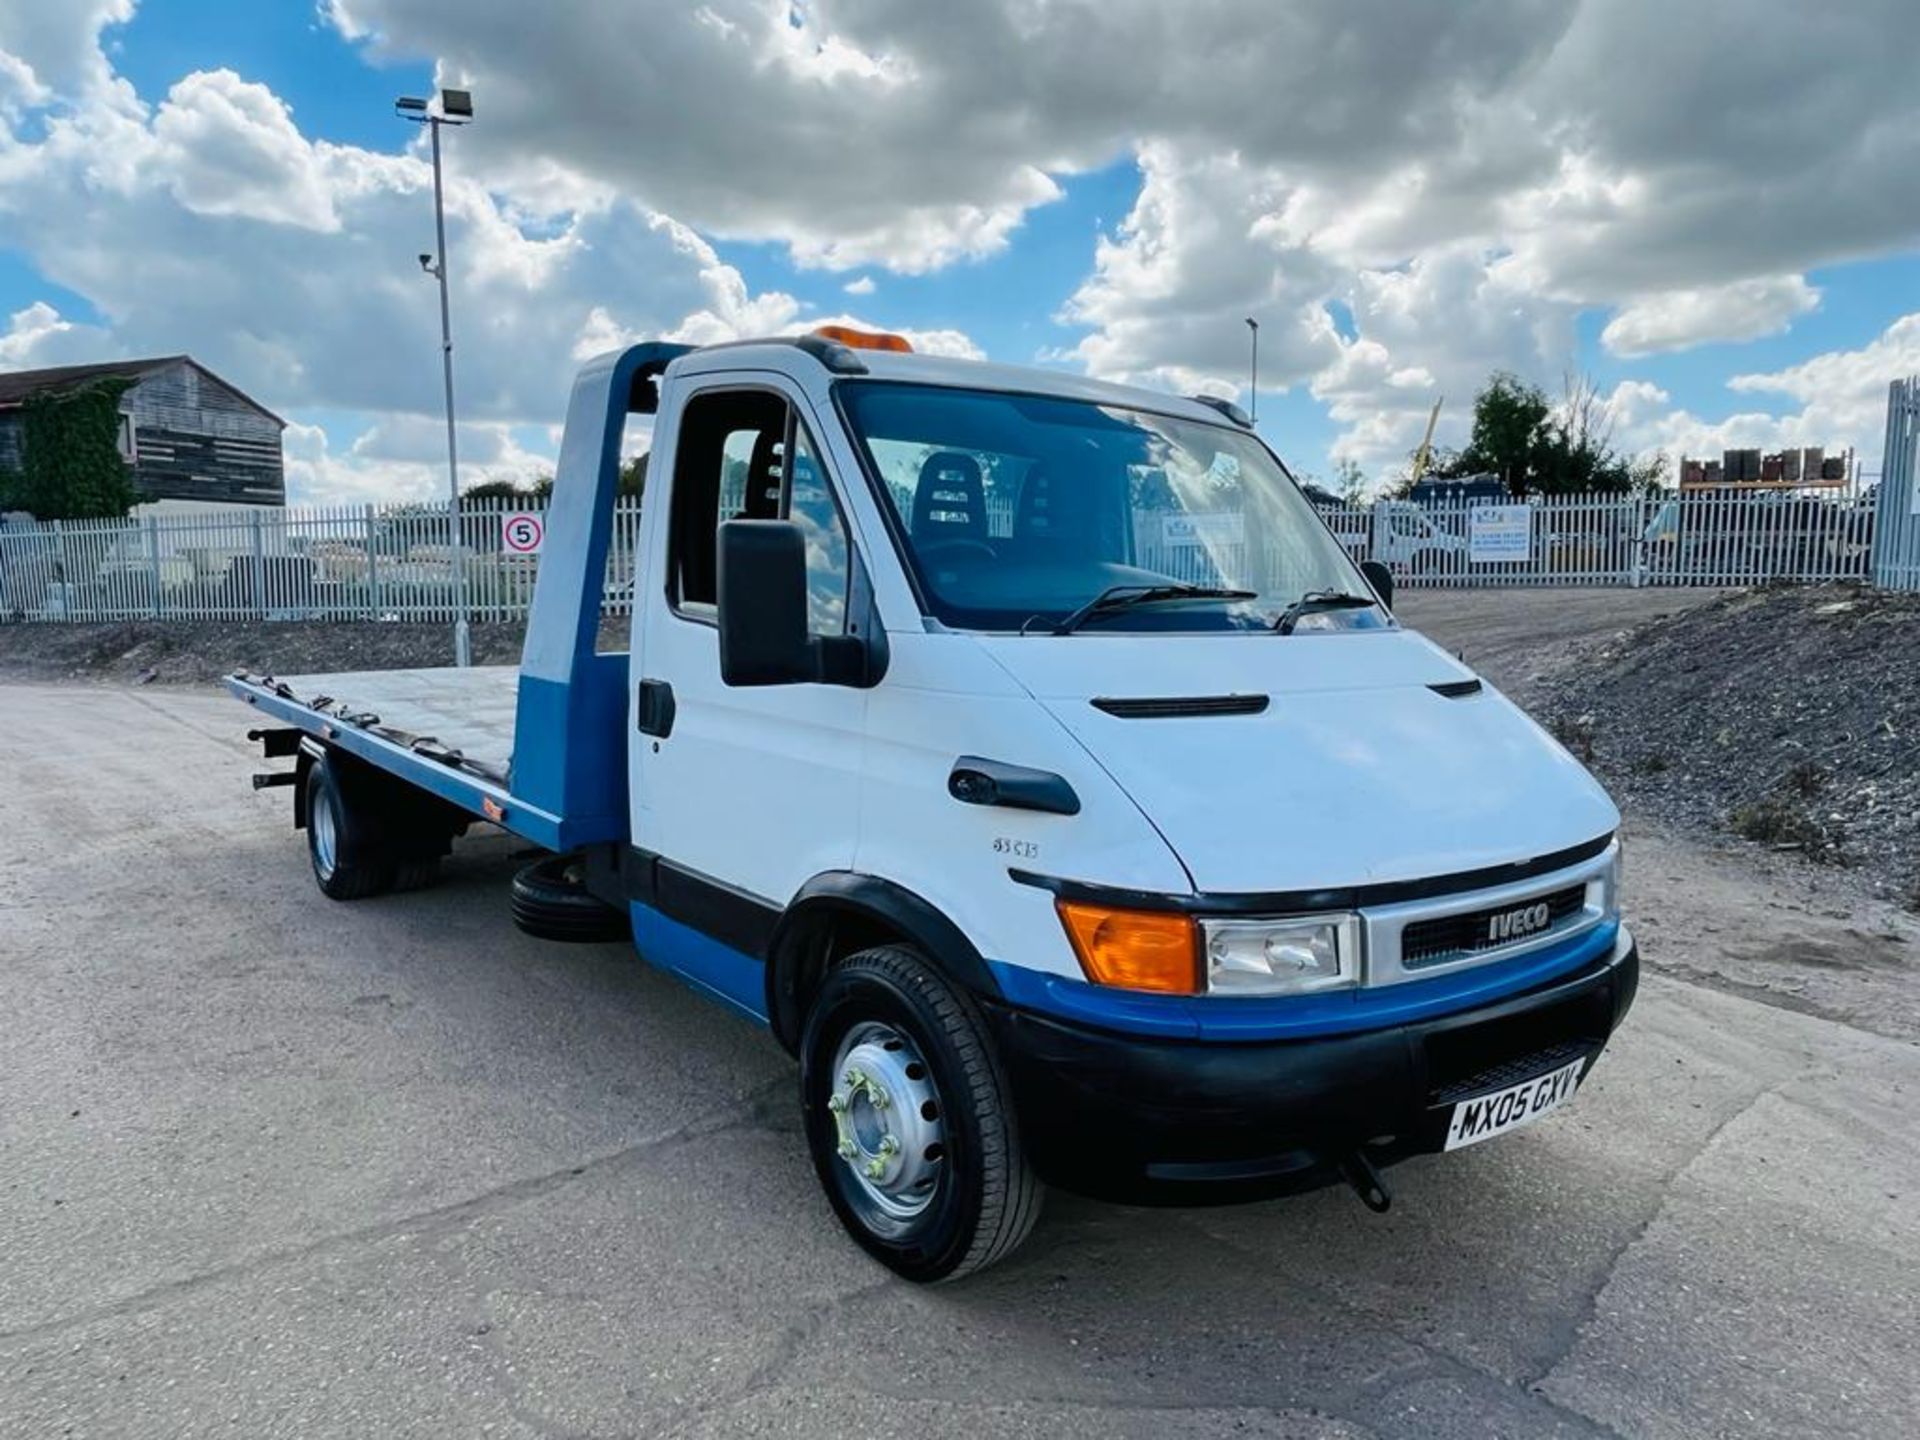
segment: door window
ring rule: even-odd
[[[695,396],[683,410],[670,516],[669,552],[670,600],[677,611],[695,618],[712,619],[716,598],[716,536],[718,525],[728,519],[791,519],[806,537],[809,628],[816,635],[844,633],[850,567],[845,529],[817,450],[791,406],[779,395],[764,391],[728,390]]]

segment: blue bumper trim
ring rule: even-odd
[[[1386,987],[1298,997],[1222,998],[1167,996],[1122,991],[998,961],[988,962],[1007,1002],[1021,1009],[1113,1032],[1181,1039],[1240,1042],[1338,1035],[1409,1023],[1481,1006],[1523,992],[1581,968],[1613,949],[1621,927],[1611,920],[1584,935],[1536,953],[1443,976]]]

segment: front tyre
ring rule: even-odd
[[[826,976],[808,1014],[801,1042],[801,1091],[806,1132],[814,1164],[834,1210],[853,1238],[874,1257],[907,1279],[923,1283],[954,1279],[999,1261],[1021,1243],[1037,1219],[1043,1190],[1025,1162],[1005,1079],[976,1006],[910,947],[883,946],[852,955]]]

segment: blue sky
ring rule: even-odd
[[[558,11],[536,27],[508,0],[302,0],[241,6],[204,0],[76,1],[66,34],[24,0],[0,0],[0,48],[35,78],[0,114],[28,177],[0,195],[0,356],[11,365],[158,348],[205,354],[295,422],[296,487],[327,497],[415,489],[425,466],[435,340],[430,296],[407,273],[429,231],[414,129],[392,116],[394,95],[431,90],[437,73],[475,86],[480,119],[450,142],[451,174],[469,190],[453,220],[457,338],[478,474],[537,468],[551,450],[558,380],[526,378],[526,360],[560,373],[591,337],[792,328],[842,311],[1009,361],[1083,368],[1149,385],[1233,389],[1245,378],[1245,313],[1262,322],[1261,429],[1297,467],[1326,476],[1344,456],[1378,480],[1403,465],[1434,395],[1447,395],[1441,440],[1461,440],[1474,386],[1502,365],[1558,391],[1562,371],[1586,373],[1611,402],[1622,448],[1707,451],[1722,443],[1875,444],[1874,390],[1919,356],[1920,211],[1885,192],[1900,153],[1878,154],[1890,116],[1872,113],[1871,50],[1829,28],[1780,40],[1860,76],[1862,116],[1811,116],[1769,156],[1688,111],[1660,117],[1656,72],[1631,124],[1675,127],[1652,143],[1609,109],[1580,114],[1579,83],[1540,74],[1585,75],[1634,37],[1591,34],[1624,20],[1593,5],[1524,54],[1474,56],[1493,73],[1472,96],[1441,74],[1428,94],[1388,75],[1418,35],[1364,41],[1346,89],[1390,95],[1421,123],[1392,134],[1366,105],[1304,149],[1328,102],[1285,123],[1280,49],[1245,83],[1205,34],[1220,0],[1139,48],[1138,94],[1108,89],[1077,52],[1153,24],[1151,8],[1115,0],[1107,34],[1029,37],[1005,94],[980,79],[1009,74],[1006,55],[970,61],[971,32],[924,34],[926,11],[853,12],[816,0],[775,21],[757,0],[726,0],[703,9]],[[1510,112],[1582,143],[1515,159],[1478,135]],[[232,303],[183,297],[196,248]],[[1731,66],[1754,39],[1745,25],[1715,40]],[[328,295],[368,306],[375,325],[345,324]],[[744,151],[720,130],[738,122],[769,143]],[[74,239],[94,204],[111,234]],[[952,85],[944,112],[911,91]],[[1248,44],[1261,47],[1260,5],[1249,5]],[[700,100],[717,92],[737,100],[722,117]],[[134,151],[140,161],[108,180],[112,157]],[[1779,390],[1730,379],[1780,375]]]

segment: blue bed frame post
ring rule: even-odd
[[[510,788],[513,796],[561,818],[559,849],[628,838],[625,719],[628,655],[595,653],[626,416],[655,410],[653,380],[670,362],[693,347],[650,342],[596,357],[581,370],[573,386],[546,524],[543,550],[521,661]]]

